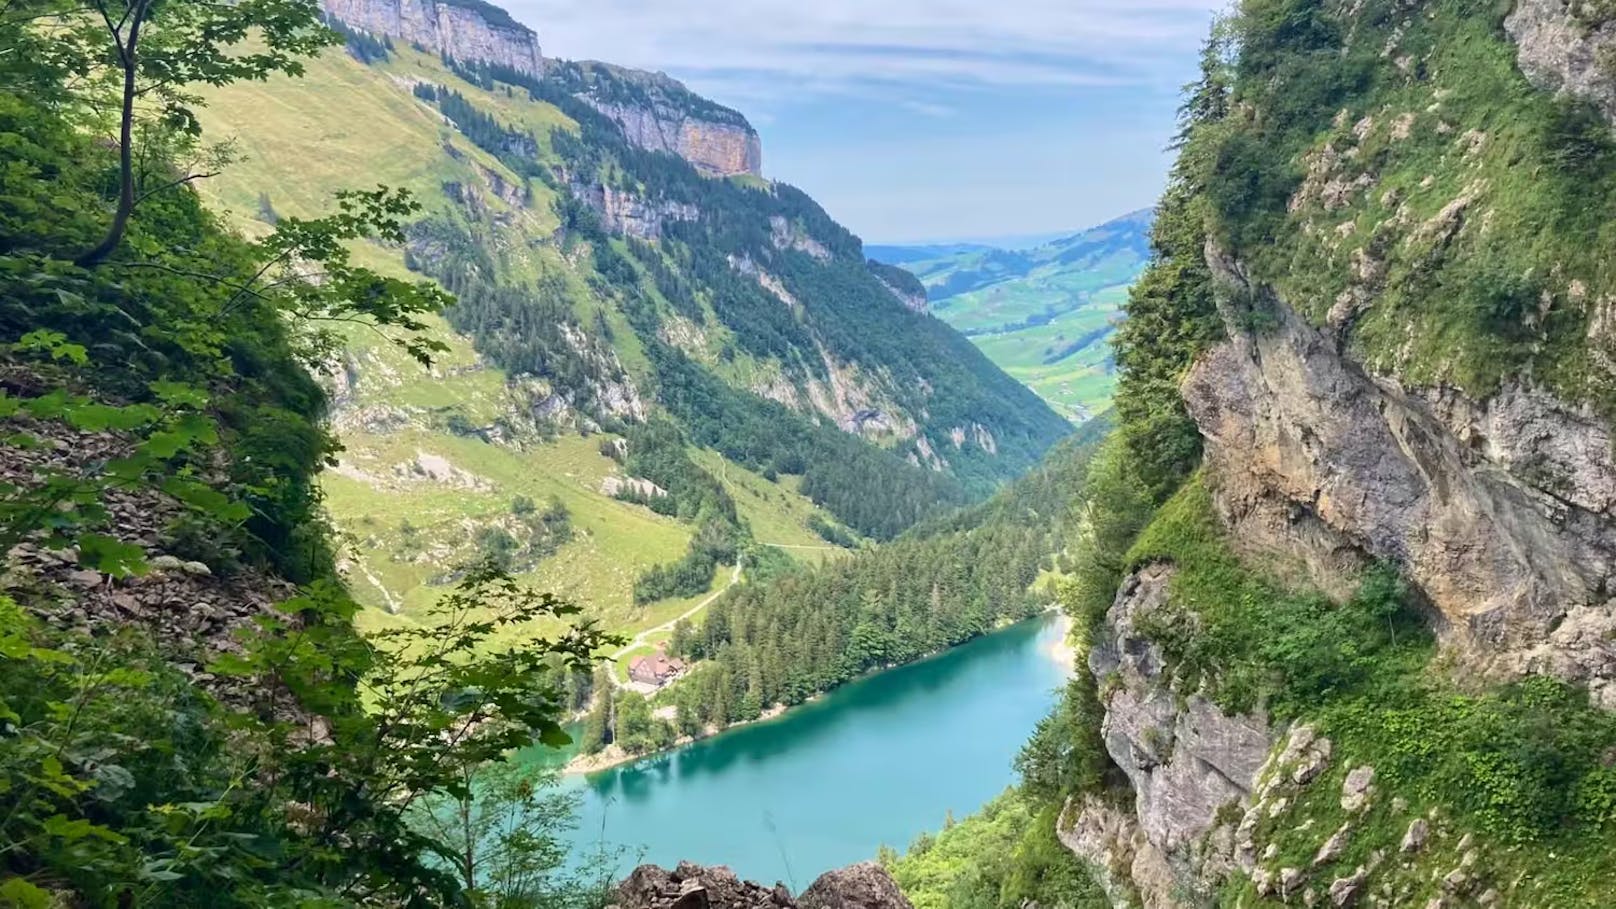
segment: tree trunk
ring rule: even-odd
[[[123,92],[120,129],[119,196],[113,221],[100,243],[75,258],[73,263],[85,269],[97,265],[117,249],[127,228],[135,203],[135,192],[132,156],[134,105],[137,94],[137,51],[140,32],[148,6],[147,0],[141,0],[131,12],[130,30],[127,42],[119,42],[117,32],[113,32],[113,40],[119,43],[119,55],[123,70]]]

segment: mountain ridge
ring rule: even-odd
[[[599,65],[546,62],[544,77],[398,44],[326,54],[310,65],[311,79],[238,86],[212,99],[211,125],[236,134],[250,159],[207,190],[243,223],[311,210],[325,192],[369,178],[409,187],[427,203],[403,250],[367,250],[366,257],[431,276],[460,294],[441,335],[455,352],[429,381],[418,380],[389,352],[358,336],[341,366],[338,420],[349,444],[342,471],[327,480],[334,511],[359,542],[351,561],[356,588],[379,609],[366,620],[390,624],[420,607],[438,586],[424,562],[464,559],[486,544],[511,551],[525,575],[592,603],[622,629],[651,626],[697,601],[754,537],[796,545],[798,558],[822,558],[820,532],[888,536],[926,515],[985,492],[1029,465],[1067,426],[940,322],[911,312],[864,262],[861,243],[797,190],[744,174],[722,178],[681,156],[636,142],[596,102],[648,89],[686,114],[734,123],[739,115],[680,94],[674,81]],[[697,457],[684,466],[662,461],[651,479],[638,455],[577,438],[578,432],[622,438],[655,414],[672,418]],[[575,531],[555,540],[509,507],[514,496],[544,503],[554,495],[564,505]],[[686,491],[663,500],[627,501],[612,477]],[[385,136],[400,152],[386,168],[365,172],[370,137]],[[641,581],[674,564],[653,589],[679,594],[641,602]],[[260,114],[297,109],[297,123]]]

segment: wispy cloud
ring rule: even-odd
[[[729,98],[797,93],[835,93],[877,85],[957,88],[1023,86],[1078,87],[1153,83],[1163,78],[1164,62],[1181,58],[1205,32],[1210,13],[1227,0],[749,0],[511,0],[509,10],[538,30],[547,53],[570,58],[592,58],[675,73]]]

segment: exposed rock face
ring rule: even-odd
[[[603,495],[614,497],[626,494],[647,499],[664,497],[669,493],[651,481],[643,478],[608,476],[602,481],[600,490]]]
[[[1069,850],[1087,861],[1114,908],[1125,909],[1138,903],[1145,909],[1172,909],[1178,905],[1175,899],[1176,877],[1163,852],[1148,840],[1130,808],[1116,805],[1094,796],[1087,796],[1083,800],[1067,804],[1056,829],[1060,842]]]
[[[884,287],[908,309],[913,312],[920,313],[926,312],[928,308],[928,300],[924,293],[918,294],[908,291],[889,283],[885,279],[881,279]]]
[[[769,887],[740,879],[725,866],[704,867],[683,861],[672,872],[653,865],[639,866],[619,887],[613,909],[913,909],[885,870],[871,861],[824,873],[796,899],[782,883]]]
[[[700,211],[696,206],[664,200],[649,201],[629,192],[598,183],[588,184],[573,182],[571,186],[572,193],[597,213],[604,228],[611,233],[650,240],[660,238],[666,224],[676,221],[694,221],[700,217]]]
[[[1248,801],[1276,738],[1262,716],[1229,716],[1201,694],[1183,695],[1172,690],[1160,650],[1136,629],[1143,618],[1168,604],[1173,568],[1154,564],[1126,578],[1090,652],[1089,667],[1101,684],[1106,715],[1101,731],[1109,754],[1133,785],[1139,832],[1148,848],[1144,860],[1154,879],[1165,862],[1178,890],[1196,892],[1233,866],[1234,830],[1231,823],[1219,821],[1220,808]],[[1119,830],[1110,840],[1138,839]],[[1145,847],[1134,845],[1135,862]],[[1172,901],[1151,903],[1146,905],[1173,905]],[[1104,856],[1085,856],[1098,863]]]
[[[818,261],[830,261],[833,253],[799,226],[790,222],[785,218],[777,215],[770,218],[771,234],[771,241],[776,249],[784,250],[789,249],[804,253]]]
[[[372,33],[416,43],[428,49],[460,60],[496,64],[532,75],[542,75],[544,63],[536,33],[505,16],[495,19],[471,5],[440,0],[322,0],[323,7],[330,15],[350,25]]]
[[[1616,124],[1616,66],[1611,65],[1612,54],[1616,54],[1616,20],[1598,23],[1581,20],[1568,0],[1520,0],[1505,21],[1506,31],[1517,46],[1519,66],[1536,87],[1555,92],[1568,92],[1591,102]]]
[[[706,176],[725,177],[747,174],[762,176],[762,150],[760,137],[751,127],[742,123],[718,122],[699,118],[675,104],[654,101],[649,107],[600,101],[584,94],[583,99],[620,126],[629,142],[646,149],[674,154],[683,158]]]
[[[1237,543],[1256,555],[1285,554],[1302,564],[1320,587],[1342,593],[1363,556],[1396,561],[1437,609],[1441,635],[1477,668],[1507,676],[1532,669],[1588,683],[1600,702],[1616,708],[1616,607],[1611,598],[1616,556],[1616,473],[1609,427],[1528,385],[1511,384],[1483,403],[1449,390],[1408,391],[1392,380],[1369,374],[1345,354],[1335,336],[1312,327],[1214,250],[1208,256],[1222,279],[1237,286],[1236,298],[1255,299],[1276,314],[1274,327],[1256,334],[1242,329],[1241,313],[1225,312],[1230,338],[1199,361],[1182,386],[1185,399],[1203,434],[1218,506]]]

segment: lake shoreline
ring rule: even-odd
[[[1062,632],[1045,654],[1071,671],[1076,669],[1076,652],[1069,642],[1071,620],[1062,614],[1058,604],[1051,604],[1040,612],[1022,619],[1001,623],[990,630],[944,649],[926,654],[912,661],[877,668],[824,692],[818,692],[796,705],[775,704],[764,710],[757,718],[736,721],[721,727],[710,725],[698,736],[681,736],[666,748],[630,755],[614,743],[594,754],[579,754],[572,757],[560,770],[564,776],[589,776],[623,766],[654,759],[670,754],[697,742],[750,725],[777,719],[788,714],[796,708],[815,703],[827,695],[846,686],[896,670],[919,665],[947,654],[956,649],[1021,624],[1047,618],[1053,614],[1066,624]]]

